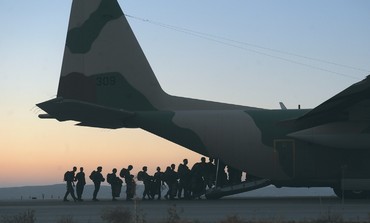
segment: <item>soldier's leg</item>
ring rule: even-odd
[[[97,201],[97,195],[100,188],[100,184],[96,182],[96,184],[94,181],[95,190],[94,188],[93,196],[93,200],[96,201]]]
[[[70,192],[70,193],[72,197],[74,200],[75,201],[77,201],[77,199],[74,192],[74,189],[71,185]]]
[[[69,193],[68,190],[67,190],[64,197],[63,201],[68,201],[67,197]]]
[[[76,187],[76,191],[78,200],[80,200],[81,202],[82,199],[83,185],[77,184]]]

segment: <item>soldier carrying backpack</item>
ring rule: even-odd
[[[133,177],[130,172],[133,168],[133,167],[134,166],[130,165],[126,168],[122,168],[122,169],[120,172],[120,176],[123,178],[125,178],[126,188],[126,200],[131,201],[134,196],[136,189],[136,185],[134,180]]]
[[[66,201],[70,201],[67,198],[70,193],[71,195],[75,202],[76,200],[77,202],[77,198],[76,198],[74,193],[74,189],[75,173],[77,169],[77,167],[73,167],[73,169],[74,170],[65,172],[64,177],[64,181],[66,181],[67,190],[64,197],[63,201],[68,202]]]
[[[148,174],[147,171],[147,166],[145,166],[141,169],[143,170],[138,172],[137,178],[139,181],[143,181],[144,185],[144,190],[142,199],[144,200],[147,198],[151,200],[152,198],[153,200],[154,194],[152,193],[153,191],[153,185],[152,187],[153,182],[152,179],[153,177]]]
[[[104,182],[105,180],[105,179],[101,173],[102,172],[102,168],[100,165],[95,172],[95,170],[93,171],[92,172],[89,177],[94,182],[95,190],[94,188],[93,199],[91,200],[96,201],[100,201],[97,199],[97,195],[100,189],[101,182]]]
[[[120,197],[121,190],[123,182],[120,178],[116,176],[117,170],[115,167],[112,171],[112,173],[107,174],[107,182],[111,185],[112,195],[112,201],[116,201],[117,200],[116,197]]]

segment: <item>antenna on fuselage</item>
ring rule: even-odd
[[[279,102],[279,103],[281,110],[287,110],[287,108],[284,104],[283,102]]]

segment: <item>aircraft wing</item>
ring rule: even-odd
[[[294,123],[296,127],[303,128],[307,128],[315,126],[321,125],[332,122],[349,121],[370,121],[370,75],[363,80],[354,84],[331,98],[318,106],[304,115],[295,120]]]
[[[286,125],[295,130],[287,135],[291,137],[308,142],[335,148],[348,149],[368,149],[370,145],[370,75],[366,79],[354,84],[297,119],[285,121],[281,123]]]

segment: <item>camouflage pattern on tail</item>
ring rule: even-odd
[[[160,106],[160,99],[164,94],[129,25],[121,9],[116,0],[80,0],[73,2],[68,31],[61,74],[57,96],[66,99],[72,99],[91,103],[108,107],[117,108],[128,110],[154,110]]]

